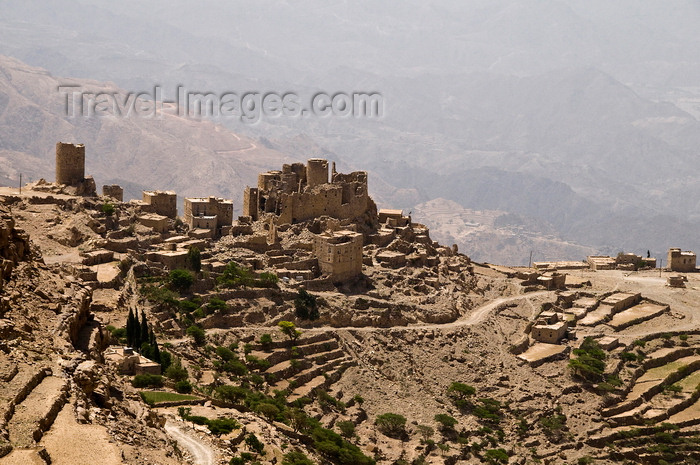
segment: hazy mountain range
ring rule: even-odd
[[[278,166],[284,154],[296,160],[319,154],[338,160],[340,169],[370,169],[370,189],[381,205],[413,208],[442,197],[469,209],[509,212],[520,218],[524,238],[536,223],[567,247],[518,242],[518,247],[535,249],[536,259],[579,258],[579,250],[652,252],[660,257],[670,245],[700,250],[700,121],[700,37],[696,32],[700,11],[697,2],[507,1],[428,2],[321,1],[191,2],[179,1],[4,2],[0,24],[0,52],[62,76],[109,81],[126,90],[149,90],[155,83],[171,89],[177,84],[208,91],[379,91],[385,99],[385,116],[379,120],[324,118],[269,120],[252,126],[232,120],[220,121],[243,138],[243,142],[207,123],[196,130],[190,121],[175,121],[166,129],[136,121],[73,123],[48,119],[40,107],[52,100],[47,83],[31,94],[27,82],[7,91],[7,70],[1,94],[14,121],[3,120],[0,149],[7,161],[6,179],[49,158],[55,136],[74,135],[89,144],[94,137],[98,154],[127,154],[90,162],[89,170],[116,182],[134,182],[133,190],[170,184],[188,194],[207,192],[236,197],[244,184],[254,182],[253,172]],[[480,251],[478,241],[463,242],[480,258],[522,263],[528,250],[495,257],[500,235],[494,235]],[[107,176],[126,159],[139,161],[122,176]],[[266,155],[239,151],[252,143]],[[30,154],[34,159],[9,156],[8,152]],[[415,218],[430,224],[432,218]],[[224,150],[231,158],[217,156]]]

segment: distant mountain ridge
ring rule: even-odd
[[[21,172],[25,181],[45,178],[50,181],[54,179],[54,148],[57,141],[84,143],[86,147],[86,172],[94,176],[98,185],[116,183],[125,186],[125,198],[139,198],[141,189],[173,189],[180,197],[216,195],[234,199],[237,211],[241,208],[241,194],[246,184],[255,185],[258,173],[290,161],[290,157],[209,121],[196,121],[168,114],[158,118],[132,117],[70,117],[65,114],[65,96],[58,92],[58,85],[77,85],[86,90],[117,93],[123,99],[125,91],[112,84],[95,81],[55,77],[44,70],[29,66],[13,58],[0,56],[0,157],[3,162],[0,168],[0,183],[7,185],[17,185]]]

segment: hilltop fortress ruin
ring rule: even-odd
[[[287,164],[283,165],[282,171],[270,171],[259,174],[257,187],[246,187],[243,197],[243,215],[256,220],[266,213],[275,214],[277,224],[291,224],[323,216],[328,216],[339,219],[352,219],[360,217],[367,213],[376,216],[376,206],[368,194],[367,172],[363,171],[352,172],[348,174],[338,173],[333,162],[329,182],[329,173],[328,160],[314,158],[308,160],[307,165],[301,163]]]

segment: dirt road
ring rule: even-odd
[[[171,420],[168,420],[165,426],[165,430],[171,438],[173,438],[178,444],[189,452],[192,456],[196,465],[216,465],[216,454],[212,448],[207,444],[183,431],[177,423]]]

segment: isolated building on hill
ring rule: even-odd
[[[307,164],[297,163],[283,165],[282,171],[271,171],[259,174],[257,187],[245,187],[242,214],[256,220],[266,213],[277,215],[276,224],[295,223],[323,216],[328,216],[340,219],[352,219],[360,217],[369,210],[376,209],[368,194],[367,174],[364,170],[345,174],[336,172],[334,163],[329,177],[328,160],[315,158],[308,160]]]
[[[668,268],[673,271],[682,272],[692,272],[696,270],[697,262],[697,257],[695,253],[690,251],[683,251],[679,248],[670,248],[668,252]]]
[[[96,196],[96,185],[94,179],[90,176],[85,176],[85,144],[77,144],[57,142],[56,147],[55,165],[56,175],[56,184],[65,185],[76,189],[72,192],[77,195],[92,196]]]

